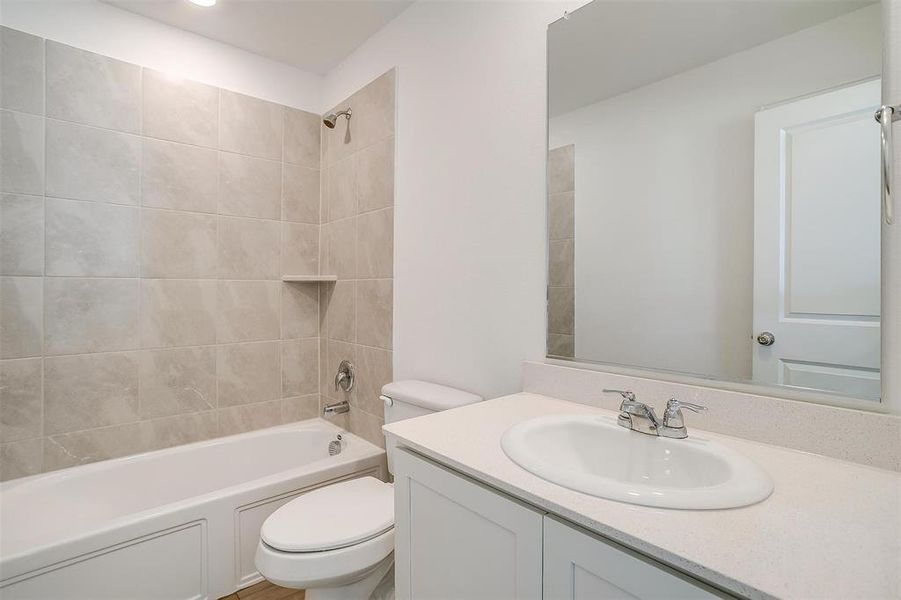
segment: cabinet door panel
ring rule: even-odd
[[[469,600],[540,599],[542,591],[542,514],[513,499],[487,489],[475,482],[410,453],[399,449],[395,456],[396,568],[397,600],[464,599]]]
[[[725,597],[702,583],[693,581],[662,565],[601,538],[575,528],[550,517],[545,517],[544,530],[544,600],[705,600]]]

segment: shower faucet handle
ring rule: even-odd
[[[353,365],[348,360],[342,360],[335,377],[335,391],[339,391],[339,388],[345,392],[351,391],[353,387],[355,378]]]

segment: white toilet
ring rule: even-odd
[[[267,580],[286,588],[305,589],[307,600],[367,600],[394,564],[394,505],[393,486],[372,477],[364,477],[334,484],[312,491],[284,505],[267,518],[262,527],[255,560],[258,570]],[[409,380],[389,384],[383,387],[384,415],[387,423],[449,409],[481,401],[481,397],[467,392],[422,381]],[[393,449],[390,440],[387,446],[389,472],[393,472]]]

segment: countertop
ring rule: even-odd
[[[690,437],[715,440],[755,460],[772,478],[776,489],[766,501],[737,509],[703,511],[659,509],[627,504],[586,495],[543,480],[513,463],[502,451],[499,440],[507,428],[521,421],[543,415],[596,413],[616,416],[613,412],[531,393],[520,393],[426,416],[390,423],[383,428],[402,445],[539,508],[562,517],[732,593],[753,598],[866,599],[901,598],[901,474],[816,455],[692,429],[690,415],[686,419]],[[823,435],[841,435],[840,431],[823,431]]]

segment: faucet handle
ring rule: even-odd
[[[706,406],[685,402],[683,402],[675,398],[671,398],[667,403],[666,408],[666,413],[674,412],[682,408],[689,410],[696,413],[708,410]]]
[[[623,399],[632,402],[636,400],[636,396],[635,393],[629,390],[621,390],[607,389],[603,389],[601,392],[610,394],[611,393],[616,393],[621,395]]]

